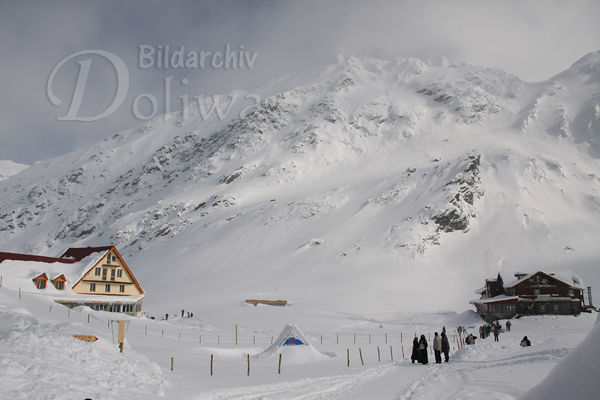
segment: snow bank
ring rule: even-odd
[[[146,397],[150,394],[163,395],[166,383],[157,365],[134,353],[120,354],[115,345],[101,338],[96,343],[88,343],[74,339],[71,334],[80,333],[75,324],[68,323],[54,324],[40,322],[23,309],[9,310],[0,310],[0,352],[2,356],[0,363],[0,399],[27,399],[92,398],[96,400],[122,398],[132,399]]]
[[[600,347],[597,342],[600,335],[600,319],[597,318],[596,324],[584,340],[565,358],[557,365],[543,381],[528,392],[522,398],[522,400],[541,400],[564,399],[590,399],[594,397],[593,393],[597,393],[597,377],[600,370],[598,367],[598,361],[600,358]]]
[[[480,325],[486,322],[473,310],[468,310],[464,312],[453,317],[448,320],[447,325],[452,327],[459,326]]]

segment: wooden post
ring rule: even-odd
[[[164,330],[161,330],[161,338],[164,338]]]
[[[218,334],[217,340],[217,344],[220,344],[220,337]]]
[[[89,325],[90,322],[90,314],[87,315],[87,321]]]
[[[403,360],[405,359],[404,348],[403,349],[403,344],[401,344],[402,356]]]
[[[385,337],[385,342],[387,345],[388,341],[388,335],[386,332]]]
[[[361,363],[364,367],[364,362],[361,348],[359,348],[359,354],[361,362]]]
[[[279,356],[278,369],[278,374],[281,374],[281,367],[282,359],[282,355],[280,352]]]
[[[238,326],[236,323],[235,328],[235,344],[238,345]]]
[[[320,338],[320,343],[322,346],[323,342],[323,335],[321,335]]]
[[[251,355],[247,354],[247,375],[250,376],[250,356]]]
[[[213,364],[214,356],[215,355],[211,354],[210,363],[210,375],[213,376]]]
[[[351,366],[350,365],[349,349],[347,349],[347,367]]]
[[[49,313],[52,312],[52,303],[49,307]]]
[[[381,357],[380,348],[381,347],[377,346],[378,362],[381,362]]]
[[[124,343],[125,337],[125,321],[121,320],[122,321],[119,321],[118,340],[120,347],[121,352],[123,352]]]
[[[401,340],[400,340],[402,344],[403,340],[403,334],[401,331]]]
[[[171,366],[170,370],[173,371],[174,369],[174,357],[171,357]]]
[[[393,352],[392,345],[390,345],[390,353],[391,361],[395,360],[394,359],[393,356]]]
[[[70,319],[70,307],[68,310],[68,319]]]
[[[339,333],[336,333],[336,344],[339,344]]]
[[[21,287],[19,287],[18,291],[19,299],[21,299]]]
[[[256,336],[253,336],[253,343],[255,346],[256,342]]]

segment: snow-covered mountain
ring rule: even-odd
[[[29,165],[17,163],[9,160],[0,160],[0,181],[2,181],[13,175],[14,175],[29,167]]]
[[[0,183],[0,237],[5,251],[25,251],[52,255],[69,246],[115,244],[128,259],[147,292],[149,305],[234,303],[256,295],[351,309],[463,309],[484,278],[500,270],[569,269],[591,282],[600,282],[600,274],[589,267],[599,261],[596,243],[600,229],[600,51],[585,56],[566,71],[545,82],[531,84],[503,71],[453,63],[443,58],[382,60],[342,57],[318,75],[266,99],[244,116],[233,108],[225,118],[205,118],[194,103],[184,112],[156,118],[142,127],[119,133],[89,148],[39,163]]]

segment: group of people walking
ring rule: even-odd
[[[496,321],[491,324],[480,325],[479,330],[480,338],[483,339],[488,338],[491,332],[494,336],[494,341],[498,342],[500,333],[503,330],[499,322],[500,321]],[[510,333],[511,322],[507,320],[506,327],[506,331]]]
[[[445,358],[445,362],[449,361],[450,344],[444,327],[440,336],[437,331],[435,332],[432,346],[434,353],[436,363],[441,363],[442,361],[441,354],[443,353]],[[423,333],[420,338],[414,337],[411,359],[413,363],[417,362],[421,364],[428,364],[428,343]]]

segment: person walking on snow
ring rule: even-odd
[[[419,362],[419,339],[415,336],[413,340],[413,344],[411,358],[413,365],[415,362],[415,361]]]
[[[509,332],[510,332],[511,326],[512,325],[510,321],[507,321],[506,324],[506,331]]]
[[[448,362],[449,360],[449,356],[450,346],[448,338],[445,332],[443,331],[441,335],[442,347],[442,351],[444,354],[445,358],[445,362]]]
[[[495,342],[499,342],[499,337],[500,329],[497,324],[493,328],[494,340]]]
[[[426,339],[424,335],[422,334],[419,341],[419,363],[424,364],[428,364],[428,357],[427,350],[428,344]]]
[[[441,359],[442,341],[441,337],[438,334],[438,332],[435,332],[434,335],[433,346],[432,346],[434,351],[435,357],[435,362],[437,363],[441,363]]]

